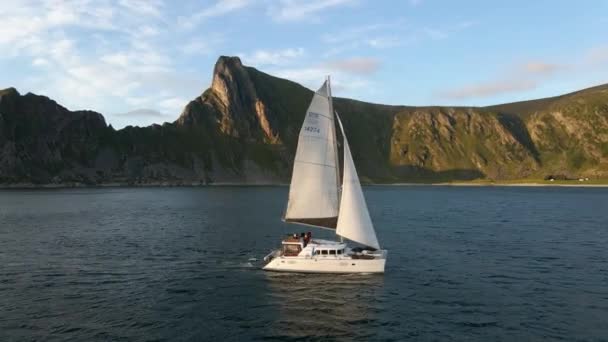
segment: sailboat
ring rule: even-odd
[[[337,241],[313,238],[311,233],[291,235],[282,240],[281,247],[268,254],[263,260],[267,263],[262,269],[270,271],[319,273],[384,273],[387,251],[381,250],[366,203],[342,123],[337,113],[333,109],[330,81],[328,76],[326,81],[315,93],[306,113],[299,135],[288,199],[287,207],[283,220],[288,223],[333,230],[340,239]],[[343,136],[343,174],[340,176],[336,129],[336,120]],[[360,245],[356,247],[348,245],[344,238]]]

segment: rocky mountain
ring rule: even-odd
[[[118,131],[107,125],[102,115],[91,111],[70,111],[46,97],[32,94],[21,95],[13,88],[0,90],[0,185],[139,184],[278,183],[288,182],[298,134],[312,91],[294,82],[274,77],[242,64],[237,57],[220,57],[215,67],[211,87],[187,104],[176,122],[146,127],[127,127]],[[608,178],[608,84],[552,98],[486,107],[421,107],[380,105],[340,98],[334,100],[335,109],[341,114],[362,180],[370,182],[430,182],[484,178],[496,180],[521,179],[538,179],[548,176]]]

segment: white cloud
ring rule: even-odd
[[[526,79],[517,79],[513,78],[511,79],[506,79],[486,82],[478,84],[468,85],[445,91],[440,94],[442,98],[459,100],[464,99],[484,97],[489,97],[501,94],[523,91],[533,89],[537,86],[537,81]]]
[[[194,38],[184,44],[180,46],[180,50],[184,53],[188,55],[209,55],[214,54],[220,45],[224,43],[225,40],[223,36],[215,34],[216,35],[210,35],[204,38]]]
[[[32,61],[32,65],[38,67],[45,67],[49,65],[49,61],[44,58],[36,58]]]
[[[279,1],[269,8],[269,14],[275,21],[290,21],[313,20],[317,21],[320,20],[320,12],[329,9],[356,3],[356,0],[277,0]]]
[[[202,21],[209,18],[221,16],[243,9],[253,4],[254,0],[217,0],[214,4],[203,9],[189,16],[183,17],[180,18],[179,24],[182,28],[191,29],[196,26]]]
[[[140,108],[142,109],[136,109],[128,112],[115,114],[117,116],[122,116],[132,118],[136,117],[151,118],[171,118],[171,116],[162,113],[156,110],[152,109],[144,108]]]
[[[179,51],[164,43],[169,39],[173,39],[171,28],[160,30],[161,26],[166,28],[165,5],[161,0],[144,1],[130,0],[111,1],[67,0],[18,1],[0,4],[0,48],[3,53],[0,57],[0,63],[11,63],[12,59],[29,60],[32,66],[44,70],[33,77],[23,77],[12,85],[49,96],[71,109],[92,109],[104,113],[109,122],[125,125],[144,116],[118,117],[114,113],[128,111],[132,108],[150,108],[159,112],[177,114],[186,101],[170,101],[188,94],[193,97],[199,94],[203,89],[208,77],[199,79],[191,72],[181,72],[175,62],[175,56]]]
[[[447,39],[452,34],[466,29],[476,24],[471,21],[464,21],[453,24],[444,25],[441,27],[427,27],[417,28],[403,19],[392,20],[379,23],[362,25],[347,28],[333,32],[326,33],[321,36],[321,40],[328,45],[328,49],[324,54],[325,58],[362,49],[388,49],[412,44],[418,42]]]
[[[321,36],[321,40],[328,45],[328,49],[324,52],[324,57],[329,57],[354,50],[371,48],[376,49],[384,49],[396,47],[404,44],[408,38],[401,32],[406,28],[406,24],[404,20],[396,20],[396,21],[350,27],[337,31],[324,34]]]
[[[280,50],[257,50],[250,54],[239,54],[244,63],[249,65],[256,66],[279,65],[284,65],[301,56],[304,55],[304,48],[287,48]]]
[[[517,67],[521,70],[526,73],[532,74],[545,75],[549,75],[566,68],[569,66],[567,66],[551,63],[540,61],[531,61]]]
[[[149,105],[151,102],[152,98],[143,96],[130,96],[125,98],[125,102],[131,106],[135,107],[139,107]]]
[[[379,49],[387,48],[396,47],[402,44],[402,40],[400,38],[393,36],[387,36],[385,37],[377,37],[369,39],[365,41],[368,46]]]
[[[572,65],[564,65],[535,60],[515,65],[503,71],[503,74],[493,80],[472,84],[464,85],[443,91],[439,92],[439,97],[446,99],[453,99],[458,100],[474,98],[485,98],[508,93],[513,93],[525,91],[537,88],[540,84],[559,72],[567,70],[573,67]]]
[[[183,98],[179,97],[171,97],[163,100],[159,102],[159,107],[165,112],[173,114],[176,114],[180,113],[185,106],[189,101]]]
[[[134,13],[141,15],[147,15],[155,17],[161,17],[161,12],[164,5],[162,1],[156,0],[119,0],[119,4],[124,7],[128,10]]]
[[[380,66],[380,62],[377,58],[363,57],[355,57],[346,59],[333,61],[326,63],[327,67],[335,70],[342,71],[355,74],[368,74],[376,72]]]
[[[316,90],[321,86],[326,76],[330,75],[332,79],[332,88],[334,91],[334,95],[341,96],[349,96],[352,92],[370,85],[370,82],[364,78],[358,76],[354,76],[326,65],[315,66],[300,68],[294,68],[276,69],[272,71],[273,75],[291,80],[299,83],[311,89]]]
[[[107,55],[101,56],[101,61],[102,61],[110,65],[116,66],[124,68],[128,67],[130,63],[130,59],[128,55],[124,53],[118,52],[120,53],[114,53]]]
[[[371,85],[369,76],[379,69],[380,63],[377,59],[366,57],[350,58],[330,61],[302,67],[286,66],[273,67],[269,71],[274,75],[297,82],[311,89],[317,89],[322,83],[326,76],[331,75],[332,79],[332,88],[341,96],[350,96],[354,95],[356,91]]]

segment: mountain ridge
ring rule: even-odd
[[[118,131],[107,125],[102,115],[92,111],[70,111],[47,97],[33,94],[20,95],[15,88],[0,89],[0,184],[87,184],[143,184],[192,185],[218,183],[283,183],[288,182],[301,123],[313,92],[294,82],[278,78],[242,64],[238,57],[221,56],[215,66],[211,86],[187,104],[175,122],[143,127],[126,126]],[[503,180],[529,178],[540,179],[554,174],[572,178],[584,177],[608,178],[608,83],[555,97],[482,107],[429,106],[400,106],[376,104],[344,98],[334,98],[334,107],[341,115],[362,180],[371,183],[459,181],[476,179]]]

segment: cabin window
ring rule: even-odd
[[[320,255],[320,251],[318,250],[316,250],[315,253],[316,255]]]
[[[301,251],[301,246],[297,244],[290,244],[286,245],[283,245],[283,255],[288,256],[297,256]]]
[[[336,255],[336,250],[329,250],[329,254],[332,255]]]
[[[326,255],[328,254],[328,251],[327,250],[323,250],[322,249],[321,254]]]
[[[337,253],[339,255],[343,254],[342,253],[342,250],[338,250]]]

